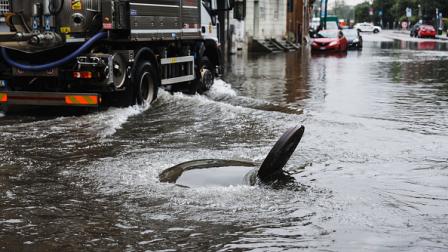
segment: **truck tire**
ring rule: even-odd
[[[156,100],[158,95],[157,76],[153,67],[149,61],[141,61],[137,66],[134,78],[133,85],[135,87],[136,103],[139,105],[146,104],[144,103],[151,104]]]
[[[209,90],[213,86],[214,82],[215,74],[216,71],[211,62],[206,55],[205,57],[202,57],[200,63],[198,67],[197,74],[198,78],[194,81],[193,86],[192,84],[193,88],[190,93],[196,93],[202,94]]]

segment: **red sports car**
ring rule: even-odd
[[[342,31],[338,30],[321,30],[316,36],[313,40],[311,46],[313,51],[330,51],[343,52],[347,51],[348,47],[348,42]]]
[[[419,38],[423,38],[428,37],[435,38],[436,36],[436,32],[435,28],[431,25],[421,25],[418,30],[418,34],[417,34]]]

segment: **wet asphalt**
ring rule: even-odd
[[[105,111],[76,115],[35,110],[25,115],[1,115],[0,120],[0,251],[351,251],[448,251],[448,70],[448,54],[446,41],[414,39],[405,34],[386,31],[375,35],[364,35],[364,49],[343,54],[312,54],[306,49],[286,54],[231,56],[226,75],[207,94],[192,96],[162,92],[154,105],[142,107],[112,108]],[[237,185],[222,185],[186,188],[158,181],[158,174],[169,167],[189,160],[214,158],[243,160],[261,163],[278,137],[286,130],[299,124],[305,125],[306,131],[301,143],[285,168],[297,181],[296,187],[275,189],[263,186]]]

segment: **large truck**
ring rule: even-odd
[[[9,28],[9,32],[0,32],[0,106],[6,108],[12,105],[74,106],[98,107],[102,105],[127,106],[154,102],[157,97],[158,89],[177,90],[194,93],[207,91],[213,84],[215,77],[219,75],[223,64],[218,40],[219,34],[217,17],[233,8],[233,0],[8,0],[0,0],[3,4],[0,14]]]

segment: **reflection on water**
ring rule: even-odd
[[[170,250],[213,251],[253,250],[261,251],[306,249],[310,250],[347,251],[448,250],[448,213],[448,177],[446,147],[448,143],[448,91],[446,66],[448,62],[447,44],[425,45],[424,51],[418,43],[386,40],[379,35],[365,40],[363,52],[348,52],[345,57],[314,57],[306,50],[295,53],[250,57],[233,57],[226,76],[205,96],[171,95],[162,91],[159,100],[149,108],[113,109],[88,115],[44,118],[29,115],[22,117],[0,117],[1,154],[0,161],[0,251],[77,251],[84,250],[119,251]],[[304,190],[273,189],[243,185],[185,188],[159,182],[160,171],[189,160],[217,158],[244,160],[260,163],[278,138],[285,130],[298,124],[307,126],[307,133],[286,168]],[[220,173],[211,172],[210,176],[222,182]],[[229,178],[229,185],[237,179]],[[233,171],[224,175],[233,177]]]
[[[200,187],[221,186],[225,186],[250,185],[249,181],[245,181],[246,175],[254,169],[249,167],[217,167],[219,168],[198,169],[187,171],[183,173],[181,177],[177,180],[176,184],[183,186],[190,187]]]

